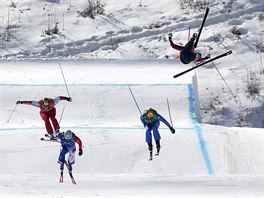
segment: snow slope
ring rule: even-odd
[[[174,42],[184,45],[187,41],[189,32],[187,28],[191,27],[191,34],[197,31],[204,13],[204,9],[194,8],[190,9],[185,4],[185,9],[181,9],[181,1],[167,0],[155,3],[151,0],[137,1],[139,2],[105,0],[105,14],[97,16],[94,20],[81,17],[79,14],[87,4],[86,0],[73,1],[47,0],[25,0],[21,2],[17,1],[1,1],[1,16],[2,20],[1,33],[0,57],[16,59],[96,59],[101,58],[114,59],[162,59],[166,56],[174,59],[177,53],[169,45],[167,38],[168,32],[172,32]],[[208,3],[210,10],[197,50],[203,54],[210,53],[215,56],[225,51],[233,50],[233,54],[228,57],[228,59],[214,62],[219,72],[210,65],[206,68],[197,69],[202,122],[205,123],[229,126],[263,127],[264,120],[263,107],[263,55],[264,48],[263,43],[263,35],[264,23],[263,16],[264,6],[262,0],[238,0],[225,2],[216,1]],[[45,35],[44,32],[49,28],[54,28],[56,22],[58,22],[59,33],[52,36]],[[257,89],[257,94],[249,94],[251,86]],[[234,28],[241,32],[240,36],[231,33]],[[226,80],[225,84],[219,74]],[[6,38],[7,32],[10,36]]]
[[[179,196],[194,197],[209,197],[216,193],[220,197],[263,197],[263,137],[262,130],[219,127],[198,124],[195,118],[195,107],[191,74],[187,75],[180,81],[185,84],[175,83],[174,79],[164,77],[175,70],[175,65],[165,61],[149,61],[145,63],[141,61],[98,60],[89,62],[81,61],[9,61],[1,64],[2,77],[1,91],[1,95],[1,192],[3,197],[18,196],[26,197],[30,196],[53,197],[61,196],[80,197],[84,196],[121,197],[125,196],[138,197],[175,197]],[[78,185],[73,187],[66,178],[65,184],[58,186],[58,176],[59,168],[57,161],[60,147],[58,143],[44,142],[39,141],[45,132],[42,122],[38,114],[39,109],[26,105],[18,105],[9,122],[7,121],[17,100],[38,100],[40,96],[56,97],[58,95],[68,95],[61,76],[59,76],[59,62],[63,69],[70,93],[73,98],[73,103],[62,101],[57,105],[57,117],[59,118],[64,106],[64,112],[61,122],[62,130],[72,129],[83,140],[84,148],[84,155],[76,158],[76,165],[74,165],[74,172]],[[150,107],[154,107],[169,120],[166,98],[170,101],[171,112],[176,134],[171,134],[165,125],[161,124],[161,155],[154,158],[152,162],[148,161],[148,151],[143,128],[139,119],[139,113],[127,87],[130,86],[139,104],[141,110]],[[154,75],[147,79],[144,74],[151,70],[161,78],[158,84]],[[115,83],[113,79],[114,75],[127,77]],[[27,75],[33,71],[36,75]],[[179,64],[179,71],[184,68]],[[38,72],[34,72],[34,68],[38,68]],[[45,78],[41,77],[44,72]]]

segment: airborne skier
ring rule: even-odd
[[[58,102],[62,100],[66,100],[70,102],[72,102],[72,98],[71,97],[59,96],[54,99],[48,98],[41,99],[40,101],[17,101],[16,104],[25,104],[34,106],[40,108],[40,115],[43,120],[44,120],[47,133],[52,136],[54,131],[55,131],[59,130],[60,128],[59,124],[55,116],[56,116],[56,111],[55,106]],[[53,128],[52,127],[50,121],[50,119],[53,125]],[[53,129],[54,128],[54,130]]]
[[[210,9],[208,8],[207,8],[202,22],[200,27],[199,30],[198,34],[194,33],[192,37],[189,41],[184,47],[182,46],[177,45],[172,42],[172,33],[169,33],[168,36],[170,43],[171,47],[175,49],[180,51],[180,59],[182,63],[187,64],[188,64],[193,61],[196,63],[196,66],[186,70],[180,73],[173,76],[175,78],[176,78],[195,69],[213,61],[223,57],[231,54],[232,52],[231,50],[221,54],[211,59],[211,55],[209,54],[208,54],[204,57],[202,57],[200,53],[195,52],[195,48],[197,47],[202,30],[206,20],[208,14]]]
[[[180,51],[180,59],[183,64],[189,64],[190,62],[195,61],[196,63],[201,62],[210,58],[210,54],[208,54],[204,57],[199,53],[195,52],[194,43],[197,38],[197,34],[195,32],[192,37],[189,41],[184,47],[179,45],[174,44],[172,40],[172,33],[170,33],[169,32],[168,37],[171,47],[175,49]]]
[[[146,142],[147,142],[150,153],[150,159],[148,160],[152,160],[153,145],[152,144],[152,136],[151,131],[153,131],[154,138],[156,143],[157,153],[156,155],[159,155],[160,149],[160,141],[161,137],[159,133],[158,129],[160,125],[160,121],[164,123],[170,130],[173,134],[175,133],[175,129],[159,114],[158,115],[157,111],[151,108],[148,108],[150,109],[144,111],[144,112],[140,117],[141,121],[146,129]]]
[[[54,132],[53,136],[59,139],[60,139],[61,145],[61,149],[59,157],[58,162],[60,165],[61,175],[60,182],[63,182],[63,176],[64,164],[65,164],[69,172],[70,176],[72,180],[72,183],[76,184],[76,183],[72,175],[72,166],[75,162],[75,154],[76,148],[75,144],[76,142],[79,146],[79,150],[78,154],[80,157],[83,153],[82,147],[82,143],[81,139],[74,134],[71,130],[67,130],[66,132]],[[65,160],[65,156],[68,152],[69,153],[68,160]]]
[[[208,54],[204,57],[199,53],[195,52],[195,48],[197,47],[200,36],[204,25],[208,14],[210,9],[208,8],[207,8],[201,25],[199,30],[198,34],[194,33],[192,37],[186,45],[184,46],[177,45],[172,42],[172,33],[170,33],[168,34],[168,38],[170,42],[171,47],[175,49],[180,51],[180,59],[183,64],[188,64],[193,61],[194,61],[197,63],[202,62],[205,60],[210,58],[210,54]]]

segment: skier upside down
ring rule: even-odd
[[[192,37],[186,45],[184,46],[177,45],[172,42],[172,33],[168,33],[168,37],[171,47],[175,49],[180,51],[180,59],[183,64],[188,64],[193,61],[195,62],[196,66],[193,67],[177,74],[172,77],[176,78],[191,71],[211,62],[226,56],[232,54],[232,51],[230,50],[226,52],[212,58],[210,54],[208,54],[204,57],[199,53],[195,52],[195,48],[197,47],[201,33],[205,23],[210,9],[207,6],[206,11],[203,20],[199,29],[198,34],[194,33]]]
[[[197,37],[197,35],[195,32],[192,37],[189,41],[185,46],[181,46],[174,43],[173,44],[172,37],[172,33],[170,33],[169,32],[168,37],[171,47],[175,49],[180,51],[180,59],[183,64],[188,64],[193,61],[197,63],[197,62],[201,62],[210,58],[210,54],[208,54],[204,57],[199,53],[197,53],[195,52],[194,43]]]

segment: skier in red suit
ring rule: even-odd
[[[173,44],[172,37],[172,33],[170,33],[169,32],[168,37],[171,47],[179,51],[180,51],[180,59],[183,64],[188,64],[193,61],[197,63],[201,62],[210,58],[210,54],[208,54],[204,57],[202,57],[200,53],[195,52],[194,43],[197,37],[197,35],[195,32],[189,41],[185,46],[181,46],[174,43]]]
[[[66,100],[70,102],[72,102],[72,98],[71,97],[59,96],[53,99],[49,98],[47,98],[42,99],[39,101],[17,101],[16,104],[25,104],[34,106],[40,108],[40,115],[43,120],[44,120],[46,129],[48,134],[49,134],[52,136],[53,136],[53,132],[56,131],[58,131],[60,128],[59,124],[55,116],[56,116],[56,112],[55,105],[61,100]],[[52,127],[50,121],[50,119],[53,125],[53,128]],[[53,129],[54,128],[54,130]]]

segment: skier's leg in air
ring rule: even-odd
[[[158,156],[159,154],[161,145],[160,147],[160,140],[156,140],[155,143],[156,141],[157,154]]]
[[[60,170],[63,171],[64,169],[64,164],[60,164]]]
[[[68,152],[68,148],[64,146],[62,146],[59,157],[58,162],[59,164],[64,165],[65,161],[65,156]]]
[[[47,133],[51,135],[53,132],[53,130],[50,122],[49,119],[48,115],[44,114],[46,113],[40,112],[40,115],[43,120],[44,120]]]
[[[151,133],[152,129],[151,128],[147,128],[146,133],[146,141],[148,145],[148,148],[150,152],[150,160],[152,160],[152,153],[153,149],[152,140],[152,134]]]
[[[153,147],[152,142],[147,142],[148,144],[148,148],[150,152],[150,159],[148,160],[152,160],[153,151]]]
[[[68,169],[71,173],[72,169],[72,166],[75,162],[75,153],[76,149],[75,146],[69,149],[68,166]]]
[[[56,109],[54,108],[50,111],[49,112],[49,116],[52,122],[54,130],[57,131],[60,129],[59,123],[58,122],[55,116],[56,116]]]
[[[154,126],[153,129],[153,133],[156,144],[157,152],[157,154],[159,154],[160,148],[160,141],[161,137],[158,130],[159,125],[158,123],[158,126]]]
[[[151,153],[152,153],[153,149],[153,147],[152,142],[148,142],[147,145],[148,143],[148,148]]]

